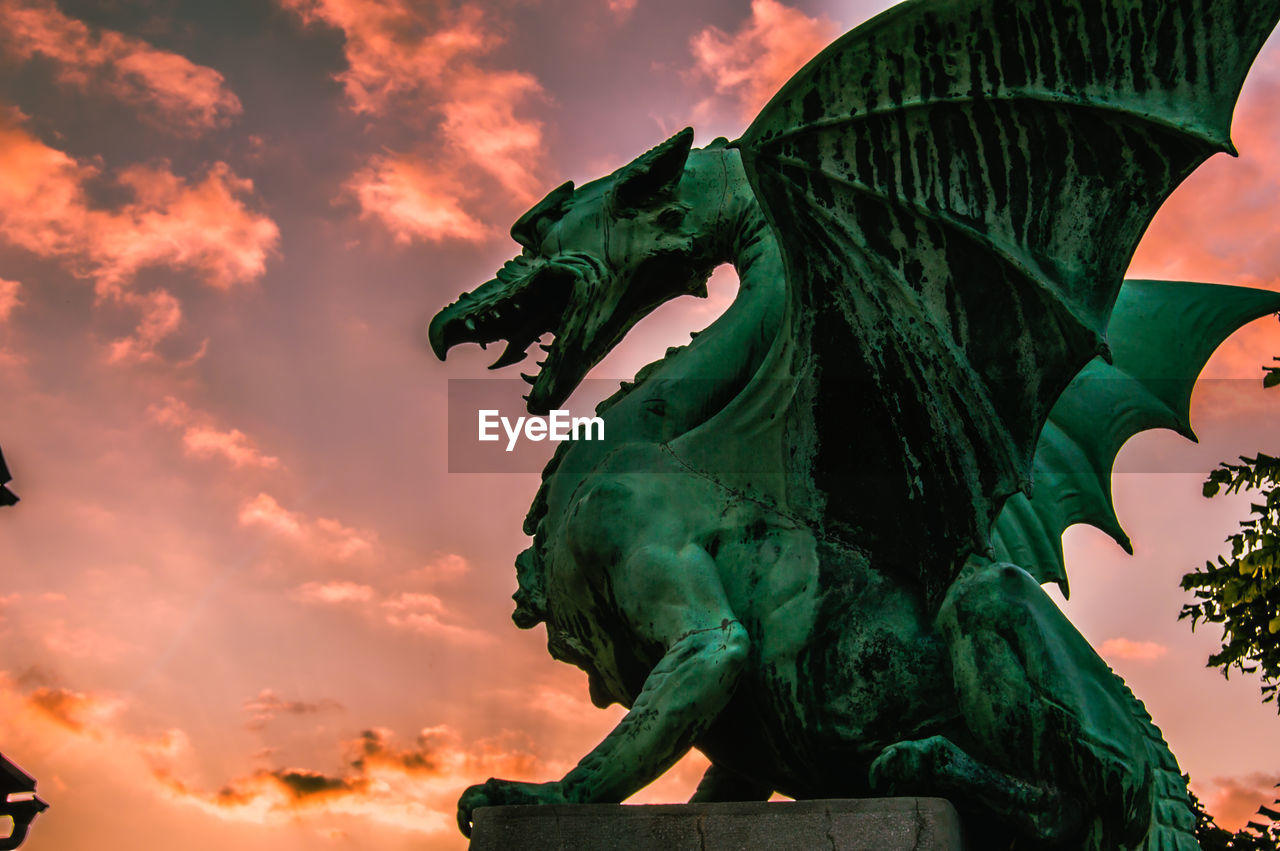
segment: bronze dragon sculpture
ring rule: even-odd
[[[428,336],[440,358],[456,343],[508,340],[504,367],[547,331],[555,335],[526,400],[531,414],[561,406],[590,369],[651,309],[679,295],[700,295],[714,266],[733,263],[741,284],[734,304],[687,346],[673,350],[600,406],[607,440],[567,444],[553,457],[525,526],[534,544],[518,557],[517,625],[546,624],[550,653],[587,671],[592,701],[630,709],[616,729],[561,780],[539,784],[490,779],[461,796],[458,821],[467,833],[474,808],[491,804],[622,801],[696,746],[712,761],[694,800],[763,800],[775,791],[798,798],[927,793],[952,799],[978,841],[1091,848],[1195,848],[1191,810],[1176,762],[1147,714],[1039,586],[1065,580],[1060,535],[1069,524],[1088,521],[1124,540],[1108,496],[1111,460],[1134,432],[1162,426],[1186,432],[1190,386],[1213,348],[1244,322],[1280,309],[1278,294],[1201,284],[1122,281],[1138,238],[1171,191],[1210,154],[1231,151],[1229,121],[1247,69],[1280,15],[1280,0],[912,0],[845,35],[793,77],[738,140],[695,149],[686,129],[604,179],[555,189],[511,228],[523,253],[434,318]]]

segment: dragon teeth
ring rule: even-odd
[[[507,347],[499,358],[487,368],[494,370],[517,363],[526,358],[526,353],[523,349],[508,341]]]

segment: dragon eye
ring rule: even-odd
[[[682,223],[685,216],[685,211],[678,207],[668,207],[659,212],[655,219],[656,223],[663,228],[673,228],[678,226]]]

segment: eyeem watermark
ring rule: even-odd
[[[581,441],[583,447],[601,447],[623,435],[604,423],[610,416],[597,410],[598,404],[618,391],[619,381],[593,378],[582,381],[570,401],[560,403],[555,410],[530,415],[522,396],[530,391],[524,380],[514,378],[449,379],[447,404],[448,438],[448,471],[452,473],[538,474],[557,450],[569,450]]]
[[[557,409],[551,411],[547,417],[533,416],[517,416],[513,424],[511,418],[503,416],[495,409],[483,409],[478,411],[478,440],[485,442],[499,441],[501,436],[497,433],[500,425],[507,438],[505,451],[512,452],[521,436],[530,441],[604,440],[604,420],[599,417],[572,417],[569,411]]]
[[[530,390],[520,378],[448,379],[446,405],[425,409],[437,423],[442,414],[447,420],[447,470],[452,474],[538,475],[558,449],[565,458],[574,456],[578,445],[589,454],[612,443],[668,440],[694,424],[680,420],[677,405],[683,400],[727,402],[741,390],[733,387],[724,398],[716,397],[723,380],[711,378],[643,382],[620,394],[618,379],[586,378],[564,406],[582,416],[575,417],[562,410],[539,417],[530,417],[521,396]],[[1241,378],[1201,378],[1195,388],[1194,420],[1202,442],[1196,446],[1169,432],[1154,432],[1128,442],[1111,469],[1114,474],[1191,474],[1194,493],[1218,460],[1256,451],[1276,454],[1278,438],[1275,423],[1280,420],[1280,388],[1264,389],[1258,377]],[[857,407],[847,401],[880,392],[876,387],[844,387],[826,402],[855,436],[862,427]],[[739,473],[772,472],[777,465],[777,455],[752,449],[723,460]],[[1092,387],[1086,391],[1095,398],[1123,399],[1132,391],[1133,378],[1086,377]],[[1175,399],[1186,392],[1186,380],[1148,379],[1144,384],[1162,399]],[[789,387],[772,391],[776,398],[785,398],[785,391],[803,394],[788,377]],[[860,468],[832,472],[852,480],[864,474]],[[1122,383],[1121,391],[1111,392],[1105,388],[1116,380]],[[1113,414],[1100,410],[1098,429]],[[437,443],[428,446],[428,451],[439,452]],[[597,407],[608,399],[608,408]],[[700,425],[708,435],[716,433]]]

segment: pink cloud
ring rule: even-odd
[[[112,210],[92,206],[86,185],[99,177],[99,167],[78,161],[38,140],[21,126],[21,115],[12,110],[0,113],[0,238],[35,254],[63,260],[76,274],[93,279],[101,294],[121,292],[141,268],[167,266],[191,271],[211,286],[223,289],[261,277],[280,236],[273,220],[250,209],[246,201],[254,189],[251,181],[236,176],[227,164],[217,161],[198,179],[190,182],[171,173],[166,165],[134,166],[121,170],[113,181],[133,198]]]
[[[346,561],[373,551],[377,537],[373,531],[352,529],[330,518],[311,518],[284,508],[270,494],[260,493],[256,497],[243,505],[238,516],[241,525],[261,527],[303,548],[312,555],[339,561]]]
[[[637,4],[637,0],[608,0],[608,6],[611,12],[621,20],[627,19],[634,10]]]
[[[19,294],[21,287],[20,282],[0,278],[0,322],[7,321],[13,310],[22,303]]]
[[[398,243],[407,244],[417,239],[437,241],[448,239],[479,241],[489,236],[489,228],[462,209],[461,186],[450,172],[438,169],[414,157],[389,154],[375,155],[366,167],[354,175],[346,186],[360,204],[362,218],[379,220],[389,229]]]
[[[1160,210],[1136,252],[1129,272],[1130,276],[1275,286],[1280,285],[1280,223],[1274,214],[1274,200],[1280,192],[1280,117],[1273,108],[1280,95],[1280,51],[1263,51],[1252,71],[1238,105],[1232,127],[1232,137],[1242,156],[1238,160],[1221,154],[1212,158],[1189,177]]]
[[[1280,97],[1280,51],[1264,50],[1256,62],[1236,109],[1231,135],[1242,157],[1215,156],[1193,173],[1161,208],[1139,246],[1127,273],[1132,277],[1215,282],[1280,289],[1280,222],[1274,214],[1275,199],[1280,196],[1280,116],[1273,107]],[[1232,336],[1215,355],[1211,368],[1215,376],[1262,378],[1261,366],[1277,354],[1275,323],[1267,320]],[[1227,415],[1250,404],[1250,397],[1222,387],[1218,393],[1204,388],[1196,396],[1196,416]]]
[[[40,55],[54,63],[57,80],[88,92],[102,92],[139,109],[151,122],[170,132],[191,136],[225,124],[241,113],[241,103],[225,86],[223,76],[214,69],[198,65],[178,54],[157,49],[140,39],[109,30],[92,31],[86,24],[63,14],[51,0],[0,0],[0,16],[6,23],[0,31],[0,48],[23,61]]]
[[[242,507],[239,513],[239,523],[246,526],[260,526],[282,536],[294,539],[303,539],[304,529],[300,516],[281,507],[275,499],[266,493],[260,493],[257,497]]]
[[[133,361],[149,361],[157,358],[157,346],[179,329],[182,319],[181,303],[168,290],[158,289],[145,294],[122,292],[117,295],[117,299],[136,308],[141,316],[132,335],[111,342],[108,347],[107,360],[113,363]]]
[[[730,34],[714,26],[706,28],[694,36],[691,46],[695,59],[695,72],[711,79],[717,93],[734,101],[741,116],[751,119],[780,86],[832,40],[837,33],[836,24],[824,18],[813,18],[776,0],[752,0],[750,17],[737,32]]]
[[[581,689],[570,691],[543,685],[535,687],[532,694],[522,693],[522,698],[530,708],[546,713],[557,720],[567,724],[581,724],[584,718],[598,717],[601,711],[586,698]]]
[[[350,607],[373,622],[399,630],[459,645],[482,645],[494,642],[494,637],[489,633],[458,624],[457,619],[443,600],[434,594],[415,592],[400,592],[384,596],[371,586],[346,580],[307,582],[297,587],[289,596],[303,603]]]
[[[1144,641],[1136,641],[1121,637],[1109,639],[1103,642],[1100,649],[1100,654],[1105,657],[1139,661],[1153,661],[1164,656],[1169,649],[1165,646],[1156,642]]]
[[[412,575],[430,582],[446,582],[455,580],[467,574],[470,570],[470,566],[464,557],[457,554],[447,553],[435,559],[418,569],[412,572]]]
[[[43,618],[40,623],[40,640],[56,658],[89,660],[98,663],[114,663],[137,648],[129,643],[104,630],[91,628],[80,623],[69,623],[63,617]]]
[[[242,432],[237,429],[222,431],[207,427],[193,426],[187,429],[183,436],[184,446],[188,454],[198,457],[223,456],[235,467],[243,467],[248,466],[272,469],[280,467],[279,459],[273,456],[267,456],[258,451],[251,440]]]
[[[182,440],[185,454],[190,457],[199,458],[219,457],[228,462],[235,468],[279,469],[282,465],[278,458],[264,454],[259,450],[255,441],[238,429],[223,430],[216,427],[212,415],[193,409],[185,403],[172,396],[167,396],[162,403],[150,406],[148,416],[158,424],[183,429]]]
[[[332,581],[328,582],[308,582],[298,587],[294,593],[295,598],[303,602],[325,604],[367,603],[373,599],[376,593],[371,586],[348,581]]]
[[[458,644],[475,645],[492,643],[495,639],[489,633],[449,622],[451,615],[442,599],[433,594],[402,592],[381,602],[386,623],[395,628]]]

